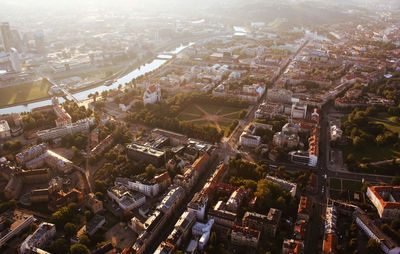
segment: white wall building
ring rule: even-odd
[[[122,209],[126,211],[129,211],[141,206],[142,205],[146,202],[146,198],[143,194],[135,192],[128,190],[126,186],[121,185],[119,186],[115,186],[108,190],[107,191],[108,196],[116,202],[120,207]]]
[[[307,106],[306,104],[302,105],[296,103],[292,105],[291,116],[293,118],[306,118],[307,112]]]
[[[259,146],[261,142],[261,138],[259,136],[255,136],[247,133],[245,132],[243,132],[240,137],[239,141],[242,146],[255,147]]]
[[[199,239],[199,246],[201,250],[202,250],[207,243],[209,239],[211,231],[211,229],[214,223],[214,219],[210,219],[206,224],[198,222],[196,222],[194,226],[192,228],[192,232],[193,236],[201,237]]]
[[[331,140],[336,141],[334,140],[341,139],[343,131],[335,125],[332,125],[330,128],[330,136]]]
[[[37,136],[45,140],[48,139],[55,139],[70,134],[76,134],[74,133],[89,131],[90,127],[93,123],[94,122],[94,118],[87,118],[78,121],[69,125],[65,126],[56,127],[51,129],[39,131],[37,132]]]
[[[6,139],[11,137],[11,133],[9,125],[7,121],[5,120],[1,120],[0,123],[0,139]]]
[[[187,210],[196,214],[196,218],[199,220],[204,220],[205,218],[205,212],[208,201],[208,196],[204,194],[200,193],[196,193],[192,200],[191,201],[187,206]]]
[[[22,254],[35,253],[41,253],[34,250],[36,249],[40,249],[41,248],[56,235],[56,228],[54,224],[44,222],[39,225],[39,226],[34,233],[28,236],[21,245],[20,249],[20,253]]]
[[[128,185],[128,187],[129,189],[137,191],[147,196],[153,197],[158,195],[159,191],[159,187],[158,183],[154,182],[142,182],[137,180],[133,181],[129,180]]]
[[[144,91],[143,100],[144,104],[148,104],[149,103],[151,104],[156,102],[161,101],[161,91],[160,86],[158,83],[147,88],[145,92]]]

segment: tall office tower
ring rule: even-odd
[[[0,24],[0,28],[2,37],[3,44],[5,51],[9,51],[13,46],[12,34],[10,30],[10,27],[8,22],[4,22]]]
[[[14,71],[17,72],[21,72],[21,62],[20,60],[18,51],[14,48],[11,48],[10,53],[10,59],[11,65]]]

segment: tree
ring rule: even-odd
[[[89,220],[93,218],[93,214],[90,210],[86,210],[85,213],[85,219],[88,223]]]
[[[399,231],[400,229],[400,220],[393,220],[391,223],[391,228],[394,230]]]
[[[82,234],[79,238],[79,243],[84,245],[88,247],[90,244],[90,240],[88,236],[86,234]]]
[[[66,223],[64,226],[64,231],[68,238],[69,236],[69,238],[75,235],[77,231],[77,226],[75,224],[71,223]]]
[[[105,193],[107,189],[107,183],[105,181],[101,180],[95,180],[95,183],[94,183],[96,191],[100,192]]]
[[[72,202],[68,204],[68,209],[71,215],[75,215],[78,211],[78,205],[74,202]]]
[[[89,254],[90,252],[86,245],[81,244],[75,244],[70,247],[70,253],[73,254]]]
[[[66,254],[68,251],[68,245],[66,239],[62,238],[59,238],[53,242],[50,246],[51,251],[54,253]]]
[[[149,164],[146,168],[145,170],[147,178],[149,179],[153,179],[154,175],[155,177],[156,172],[156,168],[151,164]]]
[[[61,207],[57,212],[53,213],[50,219],[51,222],[55,224],[58,228],[61,228],[70,218],[70,213],[68,208],[66,207]]]

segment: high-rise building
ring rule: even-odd
[[[10,57],[9,57],[12,69],[16,72],[21,72],[21,63],[18,51],[14,48],[11,48],[10,51]]]
[[[13,46],[12,34],[10,28],[9,24],[8,22],[4,22],[0,24],[0,28],[2,37],[2,41],[5,51],[9,51]]]

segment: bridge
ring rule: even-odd
[[[52,85],[56,87],[61,91],[63,92],[65,96],[71,98],[75,103],[79,104],[79,100],[74,97],[70,92],[65,89],[61,87],[53,80],[47,77],[42,77],[45,78],[46,78]]]

